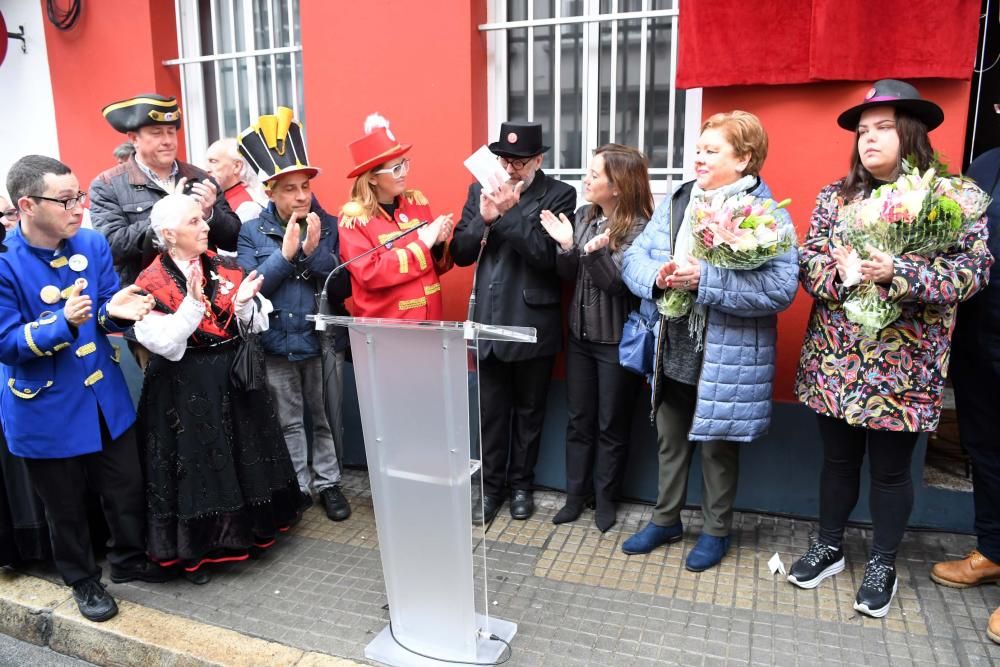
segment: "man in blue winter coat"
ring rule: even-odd
[[[329,273],[338,264],[339,248],[336,217],[325,212],[311,192],[311,181],[319,169],[309,166],[301,136],[301,126],[291,119],[291,110],[281,109],[273,116],[265,116],[239,136],[239,150],[260,177],[271,202],[258,218],[244,223],[238,241],[238,263],[247,271],[255,270],[265,278],[260,293],[273,303],[269,329],[262,335],[267,379],[306,506],[311,505],[311,491],[317,492],[331,521],[343,521],[351,515],[350,505],[340,489],[341,473],[335,440],[342,437],[338,406],[341,399],[341,372],[346,346],[346,331],[336,327],[333,340],[321,337],[306,316],[317,314],[317,298]],[[346,271],[331,283],[332,308],[346,314],[341,303],[351,290]],[[310,471],[308,445],[304,424],[304,408],[308,410],[312,427],[312,466]],[[335,382],[325,383],[324,372],[334,375]],[[337,403],[330,410],[324,401]]]
[[[0,414],[9,452],[24,459],[32,485],[44,504],[56,568],[73,593],[82,616],[99,623],[117,615],[117,604],[101,583],[101,569],[94,560],[84,497],[89,484],[99,494],[112,539],[108,554],[112,582],[165,581],[171,573],[145,557],[145,496],[134,431],[135,412],[119,363],[118,353],[106,336],[123,330],[152,310],[152,299],[134,286],[120,289],[108,243],[97,231],[80,229],[86,193],[79,191],[79,181],[65,164],[48,157],[30,154],[14,163],[7,177],[7,189],[20,214],[20,222],[7,238],[7,250],[0,256]]]

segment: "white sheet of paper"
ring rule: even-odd
[[[498,178],[501,183],[508,181],[507,172],[502,168],[494,154],[490,152],[487,146],[483,145],[463,162],[465,166],[473,175],[482,186],[484,191],[493,192],[494,188],[490,181]]]
[[[781,575],[786,575],[786,570],[778,552],[777,552],[768,560],[768,566],[772,575],[779,571]]]

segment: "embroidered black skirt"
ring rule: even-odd
[[[204,563],[244,559],[251,547],[270,547],[278,533],[297,521],[300,496],[298,485],[279,422],[267,390],[244,392],[233,389],[229,373],[236,347],[234,342],[206,349],[189,348],[180,362],[153,355],[147,368],[138,413],[138,429],[147,484],[147,546],[150,558],[165,565],[178,562],[190,572]]]

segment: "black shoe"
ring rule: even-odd
[[[113,618],[118,612],[117,604],[111,594],[107,592],[103,584],[97,579],[88,579],[73,585],[73,594],[82,615],[89,620],[95,622],[102,622]]]
[[[577,520],[582,513],[585,505],[585,499],[580,496],[575,496],[567,495],[565,504],[556,514],[553,518],[552,522],[557,525],[570,522]]]
[[[886,615],[897,590],[898,583],[894,566],[883,562],[879,555],[875,555],[867,562],[861,586],[857,594],[854,609],[861,613],[876,618],[880,618]]]
[[[845,565],[845,560],[841,549],[836,549],[819,541],[813,540],[807,552],[792,565],[787,578],[789,582],[803,589],[813,589],[824,579],[844,571]]]
[[[512,518],[516,520],[525,520],[531,517],[534,512],[533,493],[529,490],[516,490],[512,492],[509,509]]]
[[[320,495],[328,518],[334,521],[342,521],[347,519],[351,514],[351,509],[348,501],[341,491],[339,485],[334,485],[321,490]]]
[[[485,495],[481,504],[477,502],[473,504],[472,515],[472,524],[478,526],[491,523],[502,505],[503,499]]]
[[[112,565],[110,578],[112,582],[117,584],[135,581],[142,581],[150,583],[162,583],[175,578],[176,574],[173,568],[164,567],[144,559],[139,564],[121,567]]]
[[[183,577],[189,582],[195,585],[205,585],[211,581],[211,574],[206,570],[199,568],[198,570],[192,571],[185,571]]]

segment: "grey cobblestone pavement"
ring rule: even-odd
[[[777,551],[787,566],[806,548],[812,522],[745,513],[736,515],[731,552],[719,567],[697,575],[683,569],[683,560],[699,534],[700,514],[685,511],[685,540],[645,556],[624,557],[619,544],[649,519],[650,507],[626,504],[619,510],[619,523],[603,536],[593,525],[593,513],[588,511],[575,523],[555,527],[550,520],[563,501],[560,493],[538,493],[539,510],[530,521],[511,521],[505,505],[487,536],[491,613],[519,624],[509,665],[683,665],[688,666],[759,665],[986,665],[1000,663],[1000,648],[985,636],[988,615],[1000,604],[1000,586],[955,590],[935,585],[927,576],[934,561],[962,556],[975,545],[973,537],[927,532],[908,532],[897,563],[901,587],[887,617],[877,620],[855,614],[851,605],[863,571],[871,534],[865,529],[850,529],[845,544],[848,570],[811,591],[799,590],[768,570],[767,561]],[[198,587],[181,580],[162,585],[134,584],[108,586],[117,597],[305,650],[319,651],[363,662],[363,648],[388,621],[372,507],[365,474],[352,471],[345,474],[345,491],[356,510],[348,522],[332,523],[317,506],[262,559],[218,567],[210,584]]]

